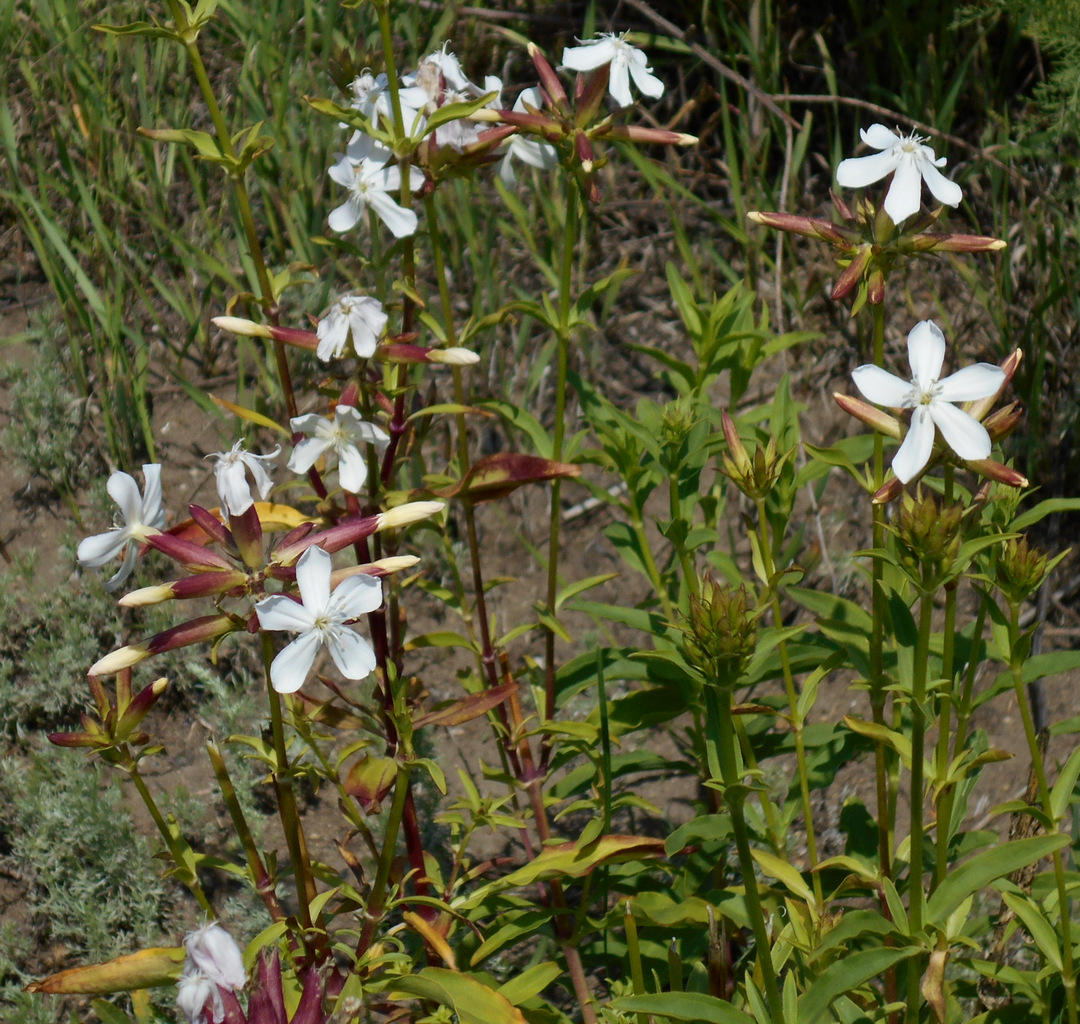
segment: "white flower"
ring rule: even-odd
[[[340,233],[353,229],[369,205],[396,238],[402,238],[414,234],[419,223],[415,211],[401,208],[390,193],[400,193],[404,173],[407,177],[409,191],[416,191],[423,186],[423,175],[408,164],[403,170],[400,166],[385,166],[390,152],[375,144],[372,155],[358,162],[344,155],[328,171],[330,178],[350,191],[346,202],[332,211],[328,219],[330,229]]]
[[[899,481],[906,484],[923,469],[932,454],[936,426],[947,444],[961,459],[968,461],[988,458],[991,451],[991,440],[985,428],[972,416],[950,403],[972,401],[996,395],[1005,381],[1005,372],[1000,367],[985,363],[968,366],[943,379],[939,379],[945,355],[945,337],[933,321],[920,321],[907,336],[912,379],[908,382],[870,363],[859,367],[852,374],[859,391],[869,400],[887,407],[912,409],[911,425],[891,465]]]
[[[511,159],[516,158],[529,165],[544,170],[557,166],[558,157],[556,148],[547,143],[539,142],[521,135],[515,135],[510,137],[505,154],[500,164],[499,175],[504,184],[510,187],[515,183],[516,179]],[[530,106],[535,110],[542,109],[543,99],[539,88],[532,87],[522,91],[514,103],[513,110],[524,114]]]
[[[386,73],[373,76],[366,71],[353,80],[352,87],[354,98],[350,105],[369,119],[375,127],[379,127],[380,118],[393,127],[394,120]],[[415,86],[410,87],[403,84],[398,93],[403,122],[407,132],[411,132],[419,112],[426,104],[428,97],[424,90]],[[356,132],[352,140],[362,133]]]
[[[337,456],[339,481],[343,489],[355,495],[361,491],[367,476],[367,465],[359,446],[363,444],[373,444],[381,451],[389,442],[389,436],[377,426],[362,420],[358,411],[351,406],[337,405],[333,421],[317,414],[309,414],[294,418],[290,422],[293,433],[302,432],[310,436],[295,446],[287,467],[296,474],[305,474],[326,451],[333,450]]]
[[[206,1013],[207,1003],[212,1001],[211,1018],[215,1024],[221,1024],[224,1020],[224,1007],[219,988],[188,961],[179,980],[176,1001],[177,1007],[186,1014],[192,1024],[206,1024],[207,1020]]]
[[[562,65],[578,72],[590,71],[610,62],[609,93],[620,107],[630,106],[633,102],[629,85],[630,77],[643,95],[655,99],[663,95],[664,83],[652,74],[645,54],[625,41],[625,34],[606,33],[597,38],[586,41],[579,40],[580,46],[563,49]]]
[[[325,645],[342,675],[351,680],[363,679],[376,667],[375,655],[369,643],[345,624],[379,608],[382,603],[382,586],[377,578],[364,574],[349,576],[330,592],[331,559],[329,554],[317,546],[311,546],[300,558],[295,568],[302,604],[282,594],[272,595],[258,602],[255,607],[263,630],[285,630],[301,634],[276,656],[271,666],[271,683],[278,692],[288,693],[298,690],[305,681],[319,649]]]
[[[921,182],[925,182],[935,199],[944,204],[955,207],[962,201],[962,190],[958,185],[943,176],[938,169],[946,165],[946,157],[935,158],[933,150],[922,143],[926,140],[914,133],[903,137],[879,123],[859,132],[863,142],[881,152],[864,157],[844,159],[837,168],[837,183],[845,187],[865,187],[893,173],[893,177],[884,202],[885,210],[896,225],[918,212],[920,207]]]
[[[245,986],[247,977],[240,948],[230,934],[218,922],[210,922],[185,936],[184,943],[189,961],[206,977],[216,984],[234,991]]]
[[[143,468],[145,491],[141,494],[135,480],[128,473],[116,472],[110,476],[107,486],[108,493],[118,505],[124,523],[103,534],[86,538],[78,545],[77,556],[80,565],[91,568],[99,568],[124,551],[124,561],[120,569],[106,584],[106,590],[113,591],[127,579],[134,567],[140,543],[151,534],[159,532],[166,519],[162,507],[161,468],[160,464],[145,464]]]
[[[355,354],[364,359],[374,354],[380,336],[389,319],[378,300],[365,296],[346,295],[338,299],[319,323],[317,329],[318,344],[317,355],[320,360],[327,361],[341,356],[351,335],[352,345]]]
[[[214,469],[219,497],[222,506],[230,516],[239,516],[246,512],[255,502],[246,472],[250,470],[260,500],[265,500],[272,487],[272,481],[262,462],[276,458],[280,452],[280,447],[275,447],[274,451],[264,456],[244,450],[242,439],[237,441],[229,452],[212,454],[217,460]]]

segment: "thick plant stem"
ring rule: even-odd
[[[147,810],[159,831],[177,868],[182,870],[185,860],[182,851],[178,848],[171,831],[139,771],[137,763],[132,759],[130,764],[123,766],[132,780]],[[192,876],[184,882],[203,910],[210,918],[217,918],[213,907],[196,877]]]
[[[923,887],[923,823],[924,783],[925,710],[928,661],[933,609],[933,591],[923,591],[920,600],[920,613],[913,669],[911,707],[911,780],[910,784],[909,873],[908,895],[910,933],[917,936],[922,931],[925,902],[925,893]],[[921,999],[918,971],[909,970],[907,991],[908,1021],[917,1021]]]
[[[276,763],[272,775],[283,829],[296,881],[299,919],[303,928],[307,931],[315,924],[309,907],[318,893],[311,872],[305,837],[292,786],[285,739],[280,695],[273,688],[270,676],[270,666],[273,659],[273,642],[269,634],[264,631],[261,635],[266,686],[271,715],[271,734]]]
[[[805,750],[804,721],[798,706],[798,697],[791,668],[786,641],[782,639],[778,645],[791,724],[795,737],[800,793],[806,834],[808,859],[814,894],[819,907],[824,907],[822,883],[816,868],[819,861],[813,817]],[[758,498],[756,502],[762,555],[767,578],[772,579],[775,572],[774,558],[770,539],[764,498]],[[778,594],[773,590],[771,597],[771,606],[775,628],[783,629],[782,613]]]
[[[1018,705],[1037,783],[1040,803],[1047,818],[1057,827],[1058,823],[1054,818],[1050,791],[1031,711],[1027,690],[1023,680],[1024,652],[1020,643],[1019,602],[1010,601],[1009,635],[1010,643],[1010,666]],[[1060,850],[1055,850],[1052,857],[1057,892],[1062,961],[1062,982],[1065,993],[1067,1010],[1070,1024],[1078,1024],[1078,1013],[1076,986],[1076,974],[1072,940],[1071,905],[1068,895],[1063,861]]]
[[[552,450],[552,459],[557,462],[562,460],[565,431],[566,399],[570,334],[570,314],[572,299],[574,259],[579,230],[579,196],[572,192],[568,198],[560,273],[556,349],[557,359]],[[551,497],[546,604],[547,613],[554,619],[557,593],[561,517],[560,513],[561,479],[557,478],[552,482]],[[545,632],[545,701],[543,717],[546,722],[555,716],[555,632],[549,628]],[[542,750],[541,764],[546,767],[551,748],[550,743],[544,743]]]
[[[773,1024],[785,1024],[778,980],[772,960],[768,930],[756,885],[756,874],[744,812],[744,804],[748,792],[740,777],[736,757],[736,739],[733,721],[731,687],[708,682],[704,689],[709,737],[708,741],[710,766],[715,764],[719,767],[724,788],[724,801],[730,813],[743,880],[746,906],[754,934],[758,966],[764,983],[766,999]]]
[[[870,668],[869,686],[872,720],[878,727],[885,724],[884,711],[886,699],[884,672],[884,655],[885,603],[883,585],[884,563],[879,557],[872,560],[872,629],[869,654]],[[878,741],[875,745],[875,773],[879,859],[883,876],[892,878],[891,853],[893,842],[892,802],[889,795],[889,772],[888,753],[884,744]],[[872,304],[873,318],[872,360],[875,366],[882,366],[884,361],[884,305]],[[882,506],[872,505],[872,547],[876,550],[883,548],[885,543],[885,512]],[[882,486],[884,479],[883,437],[879,432],[874,434],[873,472],[875,493]]]

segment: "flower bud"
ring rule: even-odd
[[[1049,558],[1029,543],[1026,537],[1020,537],[1006,542],[1000,550],[997,566],[996,582],[1000,591],[1010,603],[1018,605],[1029,597],[1040,587],[1048,572]]]
[[[899,542],[901,559],[911,572],[913,581],[929,590],[939,582],[949,577],[963,541],[963,507],[958,504],[940,504],[931,493],[915,497],[905,494],[895,532]]]
[[[711,683],[722,686],[732,686],[736,684],[755,650],[757,610],[751,607],[749,594],[743,585],[735,588],[708,573],[700,579],[700,597],[691,595],[689,615],[682,630],[686,636],[685,654],[688,661],[701,671]]]

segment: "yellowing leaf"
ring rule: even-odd
[[[431,1000],[452,1009],[462,1024],[527,1024],[525,1017],[508,999],[470,975],[442,968],[431,967],[395,980],[390,995],[391,1000],[413,997]]]
[[[186,954],[184,947],[169,948],[152,948],[125,955],[105,963],[66,970],[27,986],[28,992],[54,994],[94,994],[98,995],[173,984],[178,980]]]

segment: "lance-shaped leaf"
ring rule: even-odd
[[[581,472],[580,467],[537,456],[515,453],[497,453],[481,459],[473,465],[465,477],[452,486],[438,493],[443,497],[463,497],[478,503],[503,497],[522,485],[555,479],[577,477]]]
[[[456,726],[472,720],[484,714],[506,700],[517,688],[517,683],[509,682],[466,697],[453,703],[446,707],[429,713],[420,717],[413,722],[414,728],[419,728],[428,725]]]
[[[183,947],[170,948],[152,948],[125,955],[105,963],[69,969],[28,985],[26,990],[33,993],[56,994],[93,994],[98,995],[175,984],[181,973],[186,951]]]
[[[395,979],[389,998],[398,999],[416,997],[433,1001],[450,1008],[462,1024],[526,1024],[526,1018],[507,998],[470,975],[443,968],[429,967],[416,973]]]
[[[690,992],[664,992],[655,994],[625,996],[612,1000],[609,1005],[611,1009],[627,1014],[652,1015],[675,1021],[691,1021],[697,1024],[753,1024],[754,1018],[727,1001],[706,993]]]

